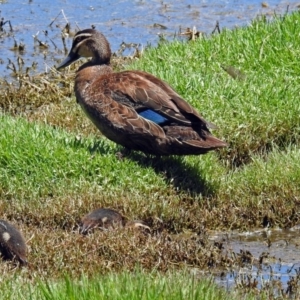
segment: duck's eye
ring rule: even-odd
[[[74,41],[74,43],[78,43],[82,41],[83,39],[83,37],[77,37]]]

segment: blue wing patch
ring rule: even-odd
[[[148,109],[141,112],[139,112],[139,115],[146,119],[147,119],[159,125],[160,125],[164,123],[169,121],[168,119],[156,112],[150,109]]]

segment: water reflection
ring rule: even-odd
[[[261,230],[253,232],[239,233],[232,232],[222,233],[217,233],[211,236],[211,240],[222,241],[224,248],[224,253],[233,253],[242,257],[246,253],[249,259],[241,259],[242,264],[229,272],[222,274],[222,276],[217,276],[216,281],[220,285],[229,289],[235,286],[255,285],[259,289],[263,287],[267,284],[277,285],[286,290],[290,280],[299,276],[300,270],[300,228],[299,226],[286,230]]]
[[[292,278],[296,278],[299,273],[300,268],[300,264],[279,264],[262,265],[260,269],[255,266],[247,268],[242,268],[237,271],[233,271],[228,273],[224,276],[216,278],[216,283],[225,288],[229,291],[231,289],[235,286],[245,287],[248,286],[253,288],[262,289],[268,285],[274,288],[274,293],[276,294],[275,286],[277,286],[279,290],[283,290],[287,293],[289,282]]]
[[[122,42],[138,43],[144,46],[150,43],[155,46],[159,35],[163,35],[171,39],[177,31],[184,28],[196,26],[198,30],[208,33],[212,32],[217,20],[222,28],[246,25],[258,14],[284,13],[289,5],[290,12],[297,8],[297,1],[281,1],[277,0],[267,1],[262,5],[261,1],[216,0],[208,1],[204,0],[200,1],[193,0],[181,1],[142,0],[96,1],[89,0],[85,1],[52,0],[51,3],[41,0],[17,1],[7,0],[0,2],[0,17],[3,18],[0,34],[0,71],[3,78],[12,72],[6,68],[9,59],[14,61],[21,55],[25,66],[31,66],[34,61],[38,63],[37,70],[41,72],[46,70],[64,57],[64,47],[61,38],[61,28],[70,22],[72,30],[94,26],[103,32],[111,43],[113,51],[117,50]],[[13,29],[11,33],[9,25],[6,21],[10,21]],[[67,47],[70,48],[71,39],[67,39]],[[48,47],[41,47],[37,39]],[[19,45],[24,45],[24,49],[19,49]],[[59,13],[63,10],[65,15]]]

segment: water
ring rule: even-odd
[[[148,44],[155,45],[161,34],[171,40],[181,27],[184,31],[188,27],[196,26],[197,30],[210,34],[219,20],[221,29],[248,25],[252,19],[261,14],[271,15],[275,12],[279,14],[285,13],[289,5],[289,11],[297,9],[297,1],[286,1],[274,0],[265,2],[267,7],[263,7],[261,0],[252,1],[224,0],[204,0],[200,1],[192,0],[183,1],[133,0],[103,1],[53,0],[49,2],[42,0],[0,0],[0,17],[11,23],[14,32],[10,32],[9,22],[2,26],[4,31],[0,31],[0,69],[1,77],[8,77],[12,72],[7,66],[13,67],[9,63],[9,58],[15,65],[19,56],[24,61],[23,68],[30,67],[33,63],[37,63],[36,72],[45,72],[64,57],[65,53],[61,36],[61,30],[69,21],[74,32],[77,28],[83,29],[94,26],[105,34],[111,43],[113,51],[117,51],[122,42],[140,44],[144,46]],[[17,46],[25,44],[25,51],[12,50],[16,42]],[[34,34],[42,42],[46,44],[48,48],[40,47],[38,42],[33,39]],[[71,37],[66,44],[68,50],[71,45]],[[61,13],[62,9],[66,17]]]
[[[290,280],[299,276],[300,270],[300,253],[299,249],[300,241],[300,228],[299,226],[286,230],[262,230],[253,232],[239,233],[216,233],[210,239],[223,242],[224,253],[234,253],[241,256],[241,251],[250,254],[251,262],[245,261],[242,266],[234,269],[230,272],[224,273],[222,277],[217,276],[216,282],[222,286],[229,289],[236,285],[247,284],[256,280],[258,288],[277,282],[285,291]],[[259,258],[264,257],[261,262]]]

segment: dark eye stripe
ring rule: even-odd
[[[81,34],[80,34],[76,36],[75,35],[74,42],[74,43],[78,43],[87,38],[91,37],[92,35],[88,33],[83,33]]]

